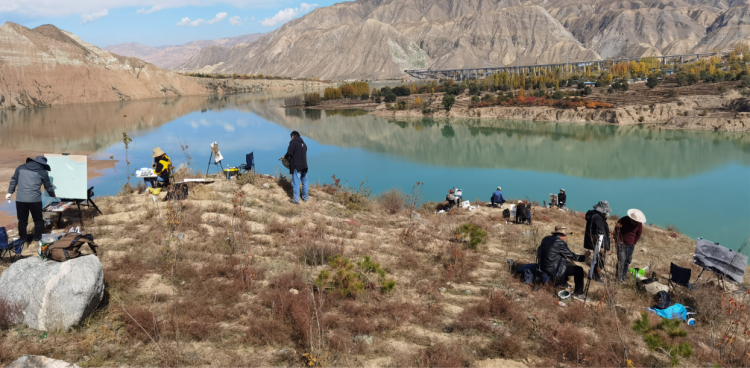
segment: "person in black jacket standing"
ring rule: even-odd
[[[584,248],[590,250],[595,250],[600,235],[603,235],[603,241],[601,247],[600,254],[597,258],[597,262],[596,269],[594,273],[593,281],[601,282],[601,273],[604,269],[605,259],[605,255],[610,249],[610,233],[607,221],[607,214],[611,212],[608,201],[604,200],[596,204],[593,209],[588,211],[585,216],[586,222],[584,237]]]
[[[292,175],[293,197],[292,203],[299,204],[300,197],[300,193],[302,200],[306,202],[309,198],[308,193],[308,180],[307,178],[308,168],[306,156],[307,150],[307,146],[296,130],[291,133],[291,139],[286,156],[285,157],[290,163],[290,174]],[[302,191],[300,192],[300,183],[302,186]]]
[[[35,226],[33,240],[40,241],[44,230],[44,226],[42,198],[40,187],[43,185],[49,196],[54,198],[56,196],[48,174],[51,169],[47,162],[47,158],[43,156],[39,156],[33,159],[28,157],[25,164],[18,167],[15,172],[10,182],[6,199],[10,199],[13,194],[17,189],[16,204],[19,238],[30,242],[27,232],[29,214],[31,214]]]
[[[565,189],[560,189],[560,191],[558,195],[558,200],[557,207],[561,209],[566,207],[566,203],[567,197],[565,191]]]
[[[568,262],[568,260],[582,262],[592,253],[588,249],[584,255],[577,255],[570,250],[566,242],[567,235],[565,226],[556,226],[552,235],[545,237],[537,251],[539,268],[551,278],[554,279],[557,285],[566,285],[569,277],[574,276],[575,289],[574,290],[574,298],[584,301],[584,271],[582,267]]]

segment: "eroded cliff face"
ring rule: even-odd
[[[105,51],[85,42],[73,34],[50,25],[46,25],[31,29],[12,23],[5,23],[0,28],[0,108],[41,107],[61,104],[133,100],[138,99],[177,96],[217,94],[274,90],[296,90],[303,91],[322,84],[309,81],[266,80],[219,80],[188,77],[162,69],[136,58],[124,57]]]
[[[635,125],[646,125],[669,129],[708,130],[738,132],[750,132],[750,114],[742,112],[734,112],[730,110],[743,110],[732,106],[747,100],[738,98],[737,93],[729,93],[722,96],[700,96],[680,97],[677,102],[650,104],[652,105],[632,105],[614,108],[590,109],[581,107],[574,109],[562,109],[550,107],[504,107],[500,106],[479,108],[455,108],[448,112],[441,110],[434,112],[431,116],[435,118],[472,118],[574,123],[593,124],[611,124],[624,126]],[[423,117],[422,112],[417,110],[394,111],[379,109],[372,113],[382,117]],[[437,101],[434,108],[439,108]],[[712,110],[723,110],[717,113]]]

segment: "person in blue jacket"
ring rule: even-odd
[[[498,206],[502,207],[502,205],[506,202],[501,191],[501,187],[499,186],[498,186],[496,191],[492,194],[491,201],[492,206]]]

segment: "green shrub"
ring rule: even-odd
[[[383,293],[388,293],[394,290],[397,282],[391,279],[386,279],[386,271],[381,268],[380,264],[373,261],[370,256],[366,256],[362,261],[355,264],[351,263],[349,259],[343,258],[340,255],[332,258],[329,262],[329,266],[332,270],[321,270],[315,281],[317,288],[330,288],[345,297],[351,297],[355,296],[367,287],[373,286],[377,286],[376,282],[371,280],[371,276],[378,275],[380,284],[379,291]]]
[[[467,223],[456,229],[455,234],[456,234],[469,239],[469,247],[472,249],[476,249],[484,240],[487,235],[487,232],[479,226],[469,223]]]

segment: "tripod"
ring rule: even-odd
[[[217,163],[214,159],[214,153],[212,150],[210,157],[209,156],[209,161],[206,173],[206,175],[207,177],[212,161],[214,161],[214,165],[219,166],[221,167],[222,173],[223,171],[223,165],[221,160],[220,159]]]
[[[584,306],[588,299],[587,297],[589,290],[591,281],[594,277],[596,268],[599,261],[600,254],[601,248],[603,241],[604,235],[599,235],[599,239],[596,246],[593,254],[589,272],[584,288]],[[602,269],[602,273],[604,273],[604,269]]]

